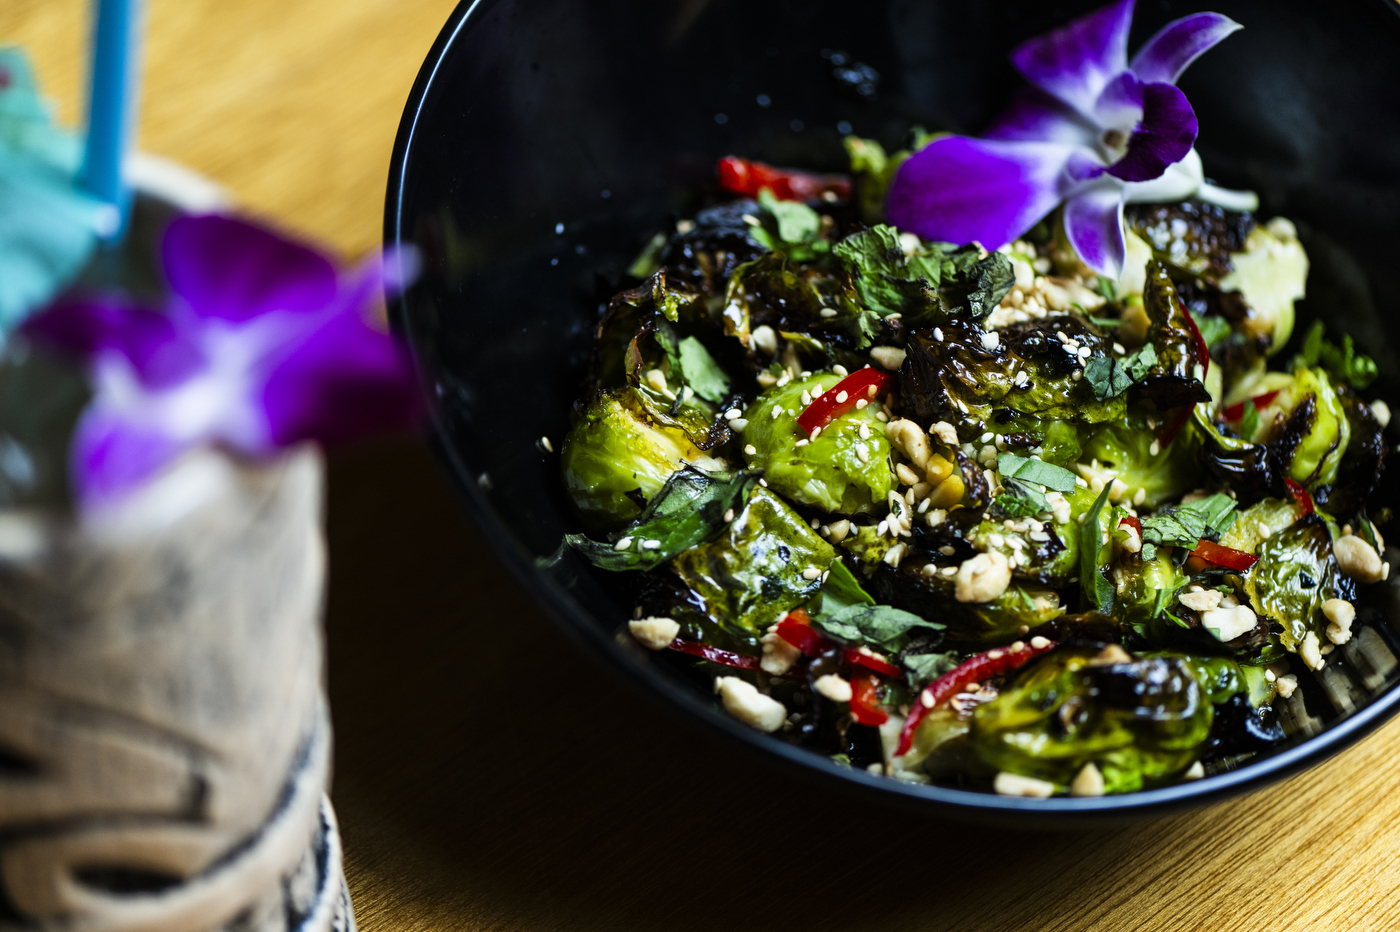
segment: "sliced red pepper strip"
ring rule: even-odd
[[[894,381],[894,375],[866,367],[850,374],[816,398],[797,418],[797,425],[809,435],[819,428],[823,428],[840,416],[853,408],[862,400],[870,401],[888,388]]]
[[[850,709],[853,720],[859,724],[870,726],[880,726],[888,720],[888,714],[879,707],[878,692],[878,677],[871,673],[853,676],[850,682],[852,689],[852,697],[850,701]]]
[[[1201,539],[1191,554],[1215,565],[1238,571],[1248,570],[1259,558],[1246,552],[1223,546],[1205,539]]]
[[[1141,538],[1142,530],[1141,521],[1135,516],[1128,515],[1120,518],[1120,526],[1125,524],[1135,529]]]
[[[1237,422],[1243,418],[1246,401],[1225,407],[1221,413],[1223,419],[1227,422]],[[1269,392],[1263,393],[1250,399],[1257,409],[1262,409],[1272,403],[1282,390],[1276,390]]]
[[[699,642],[676,639],[669,645],[669,649],[696,656],[708,661],[725,666],[747,670],[760,670],[760,657],[739,654],[721,649]]]
[[[915,702],[901,732],[895,756],[907,754],[912,744],[914,734],[923,717],[931,710],[954,696],[972,682],[980,682],[1018,668],[1031,659],[1054,648],[1057,642],[1047,641],[1046,645],[1038,648],[1019,642],[1021,649],[1017,650],[1014,646],[994,649],[971,658],[944,674],[924,688]]]
[[[861,667],[896,678],[903,678],[903,673],[900,668],[876,656],[862,652],[857,649],[843,648],[843,657],[849,665]]]
[[[851,193],[851,179],[844,175],[820,175],[806,172],[777,168],[763,163],[730,156],[720,159],[718,166],[719,183],[723,189],[749,197],[757,197],[763,188],[768,188],[778,200],[802,201],[819,198],[829,193],[840,199],[848,199]]]
[[[1199,328],[1192,315],[1183,302],[1179,302],[1189,328],[1202,360],[1203,369],[1202,376],[1208,373],[1210,361],[1208,346]]]
[[[1315,511],[1313,499],[1305,487],[1290,478],[1285,478],[1284,483],[1302,511],[1301,518]]]

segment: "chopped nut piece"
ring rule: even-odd
[[[776,631],[777,625],[772,625],[761,639],[760,643],[763,651],[760,666],[763,671],[771,675],[780,676],[790,671],[801,655],[801,650],[779,637]]]
[[[1345,644],[1351,639],[1351,627],[1356,615],[1355,607],[1349,601],[1335,598],[1324,601],[1321,607],[1324,614],[1330,622],[1326,631],[1328,639],[1334,644]]]
[[[929,432],[941,442],[950,447],[956,446],[959,442],[956,430],[953,425],[945,421],[940,421],[932,425]]]
[[[1096,765],[1091,762],[1084,765],[1074,779],[1070,786],[1070,795],[1077,797],[1093,797],[1105,795],[1105,783],[1102,775]]]
[[[1298,655],[1309,669],[1316,670],[1323,669],[1324,663],[1320,648],[1320,642],[1315,632],[1309,632],[1299,646]]]
[[[906,356],[906,350],[897,347],[887,346],[879,346],[871,349],[870,354],[871,359],[884,368],[891,371],[895,371],[901,368]]]
[[[1057,789],[1054,783],[1003,771],[996,774],[994,781],[994,790],[998,795],[1038,798],[1047,798],[1053,796]]]
[[[836,674],[826,674],[816,679],[813,684],[813,688],[821,695],[834,702],[848,703],[851,699],[853,694],[852,687],[848,681]]]
[[[1219,607],[1223,594],[1217,590],[1201,590],[1184,593],[1179,598],[1180,603],[1188,608],[1200,613],[1210,613]]]
[[[1380,556],[1361,536],[1353,535],[1340,537],[1333,544],[1333,551],[1341,570],[1359,582],[1369,583],[1378,582],[1386,577]]]
[[[1220,598],[1219,607],[1202,613],[1201,622],[1217,639],[1223,642],[1233,640],[1256,627],[1258,620],[1256,615],[1248,606],[1226,604],[1232,599]],[[1192,593],[1182,597],[1182,602],[1186,605],[1186,600]],[[1198,593],[1200,597],[1207,593]]]
[[[1129,652],[1119,645],[1115,644],[1108,644],[1098,654],[1088,662],[1088,666],[1104,666],[1132,662],[1133,658]]]
[[[658,651],[666,648],[676,639],[680,630],[679,623],[668,617],[649,617],[629,621],[629,631],[636,640],[648,649]]]
[[[890,422],[885,429],[886,436],[896,448],[903,452],[916,467],[924,469],[930,458],[931,450],[927,434],[913,421],[901,418]]]
[[[759,692],[755,686],[737,677],[725,676],[716,678],[715,687],[727,712],[741,722],[764,732],[771,733],[781,728],[786,718],[787,711],[784,705],[771,697]]]
[[[1196,780],[1204,778],[1205,774],[1204,766],[1201,761],[1197,760],[1182,774],[1182,779],[1187,780]]]
[[[753,346],[760,351],[770,355],[777,352],[777,335],[773,328],[767,325],[763,325],[754,329],[750,335]]]
[[[956,600],[963,602],[990,602],[1005,592],[1011,582],[1012,569],[1008,560],[1003,554],[993,551],[979,554],[963,562],[958,570],[955,593]]]
[[[838,543],[846,538],[849,532],[851,525],[849,519],[840,519],[830,524],[829,540],[834,543]]]
[[[1296,675],[1290,674],[1278,677],[1275,684],[1278,695],[1283,698],[1287,699],[1293,694],[1297,687],[1298,683]]]

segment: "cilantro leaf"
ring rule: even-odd
[[[919,628],[942,630],[944,625],[926,620],[917,615],[885,605],[850,605],[822,611],[812,622],[829,635],[845,642],[875,644],[889,650],[899,650],[910,631]]]
[[[1100,515],[1109,495],[1110,487],[1105,487],[1086,515],[1081,532],[1081,566],[1080,575],[1083,592],[1090,609],[1105,615],[1112,613],[1115,592],[1114,585],[1100,572],[1099,557],[1103,545]]]
[[[989,315],[1014,285],[1014,269],[1009,259],[997,252],[984,255],[978,247],[935,243],[924,244],[920,253],[906,257],[895,228],[882,224],[847,237],[834,247],[836,257],[851,270],[864,305],[883,316],[899,312],[921,319],[929,310],[979,320]]]
[[[830,566],[827,578],[821,589],[823,609],[829,611],[837,607],[872,606],[876,604],[875,599],[861,587],[856,578],[841,560],[835,560]]]
[[[1011,478],[1033,483],[1064,493],[1073,491],[1077,485],[1075,475],[1067,469],[1045,462],[1008,453],[1003,453],[998,456],[998,471],[1004,480]]]
[[[688,464],[671,476],[638,517],[619,535],[632,541],[626,549],[618,551],[613,543],[595,541],[582,534],[565,535],[565,542],[596,566],[609,571],[648,570],[662,565],[681,552],[715,538],[725,525],[724,515],[728,510],[742,508],[761,476],[761,472],[709,473]],[[649,541],[658,541],[658,546],[649,549],[643,545]]]
[[[1146,344],[1132,354],[1121,359],[1109,356],[1097,356],[1089,360],[1084,369],[1084,377],[1093,390],[1096,400],[1104,402],[1123,394],[1134,383],[1145,377],[1158,360],[1154,347],[1150,344]]]
[[[1232,329],[1228,320],[1220,315],[1210,314],[1197,314],[1188,309],[1188,313],[1196,324],[1208,349],[1230,336]]]
[[[1219,537],[1232,525],[1236,517],[1237,502],[1222,492],[1201,500],[1164,509],[1156,515],[1142,519],[1143,542],[1154,547],[1167,546],[1194,548],[1202,538]],[[1144,559],[1149,559],[1144,551]]]
[[[1370,356],[1356,354],[1352,338],[1349,334],[1343,336],[1343,344],[1341,348],[1324,339],[1325,326],[1322,321],[1315,321],[1305,336],[1301,352],[1292,359],[1291,368],[1295,369],[1320,365],[1337,379],[1344,381],[1357,390],[1365,389],[1378,377],[1378,367]]]
[[[729,378],[700,341],[694,337],[687,337],[679,341],[677,348],[677,354],[685,381],[700,397],[713,403],[721,402],[729,392],[730,385]]]
[[[919,654],[905,654],[899,658],[900,664],[908,671],[910,686],[915,689],[919,689],[956,667],[959,662],[954,653],[921,653]]]

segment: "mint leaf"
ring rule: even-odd
[[[1040,485],[1064,493],[1073,491],[1077,485],[1075,475],[1067,469],[1037,460],[1002,452],[998,457],[998,472],[1002,475],[1004,485],[1007,478],[1013,478]]]
[[[687,464],[674,474],[641,513],[617,539],[628,538],[631,542],[625,550],[617,550],[614,543],[595,541],[582,534],[565,535],[565,542],[596,566],[609,571],[650,570],[665,563],[681,552],[715,538],[726,524],[724,513],[743,506],[761,477],[761,472],[709,473]],[[645,547],[648,541],[657,541],[657,547]]]
[[[1252,399],[1244,402],[1241,424],[1240,435],[1246,442],[1251,442],[1258,428],[1260,419],[1257,407]]]
[[[1324,339],[1325,326],[1322,321],[1315,321],[1305,336],[1301,352],[1295,356],[1291,364],[1292,370],[1320,365],[1336,378],[1345,382],[1355,389],[1362,390],[1369,386],[1378,376],[1377,366],[1371,357],[1355,354],[1354,343],[1349,334],[1343,336],[1343,344],[1340,348]]]
[[[924,653],[922,654],[907,654],[900,657],[900,664],[908,671],[910,686],[915,689],[919,689],[956,667],[959,662],[954,653]]]
[[[862,588],[856,578],[841,560],[835,560],[830,566],[826,580],[822,587],[822,608],[827,611],[840,607],[864,606],[873,606],[877,601]]]
[[[1020,479],[1003,477],[1003,485],[1006,491],[995,499],[993,504],[998,513],[1005,517],[1032,517],[1048,510],[1050,506],[1044,495],[1032,484]]]
[[[1142,519],[1143,542],[1155,546],[1176,546],[1194,548],[1201,538],[1217,538],[1227,531],[1236,518],[1237,502],[1221,492],[1204,499],[1183,505],[1165,508],[1156,515]]]
[[[1196,324],[1208,348],[1212,348],[1219,342],[1229,337],[1232,331],[1231,325],[1227,319],[1219,315],[1207,314],[1197,314],[1187,309]]]
[[[851,605],[837,607],[829,611],[825,609],[812,622],[831,636],[849,643],[875,644],[888,650],[897,650],[902,647],[908,633],[917,628],[942,630],[944,625],[926,620],[917,615],[885,605]]]
[[[686,383],[702,398],[713,403],[719,403],[729,393],[730,383],[728,377],[701,342],[694,337],[687,337],[678,342],[677,351],[682,373]]]
[[[1114,585],[1101,573],[1098,561],[1103,542],[1100,515],[1108,497],[1110,489],[1106,486],[1086,515],[1081,532],[1081,584],[1086,601],[1091,609],[1105,615],[1111,615],[1115,593]]]
[[[1123,394],[1134,383],[1145,377],[1158,360],[1154,347],[1149,343],[1123,359],[1107,356],[1097,356],[1089,360],[1084,369],[1084,377],[1093,390],[1096,400],[1104,402]]]

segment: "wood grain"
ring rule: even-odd
[[[1400,721],[1335,760],[1271,789],[1200,812],[1107,830],[1061,834],[1016,834],[918,818],[815,791],[759,758],[731,755],[606,677],[541,617],[462,518],[427,454],[412,444],[386,444],[340,456],[331,470],[330,686],[338,731],[336,800],[346,836],[347,870],[364,930],[845,929],[1051,932],[1089,930],[1383,930],[1400,928],[1400,766],[1394,759]],[[412,78],[452,4],[446,0],[151,0],[152,27],[141,144],[216,177],[252,210],[355,254],[378,240],[390,146]],[[83,10],[79,0],[6,0],[0,8],[0,41],[27,44],[70,123],[78,112]]]

